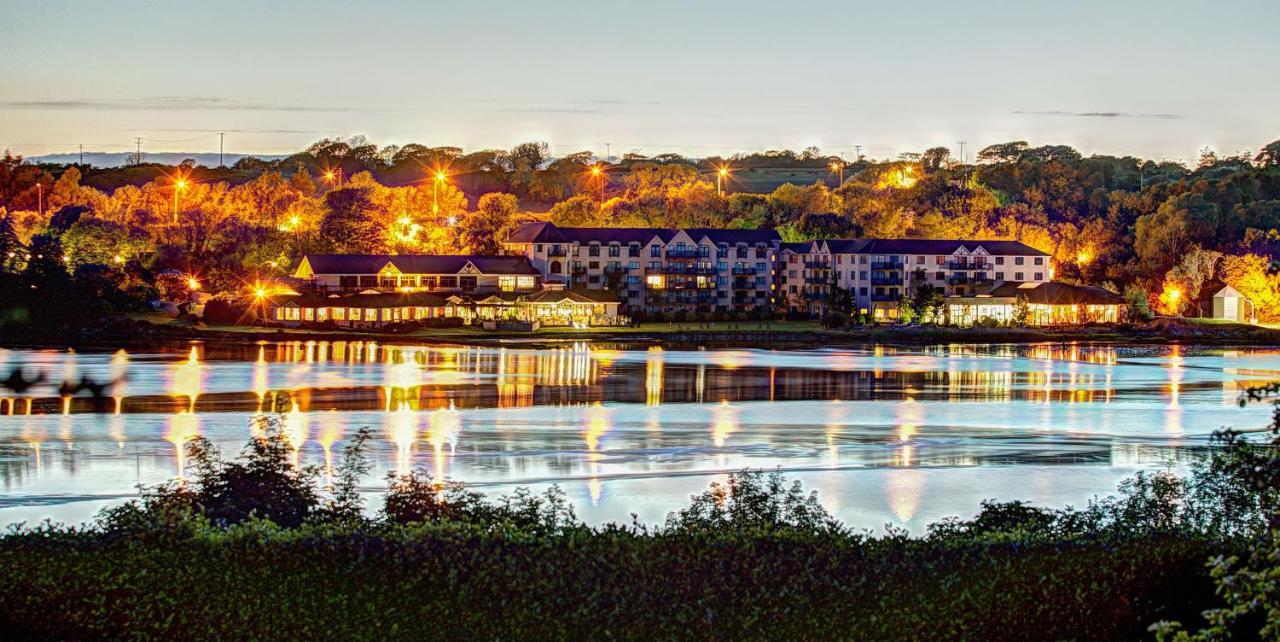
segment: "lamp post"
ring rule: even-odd
[[[720,166],[717,171],[717,196],[723,196],[723,181],[729,176],[729,168],[725,166]]]
[[[838,172],[839,181],[836,187],[838,188],[843,185],[843,173],[844,165],[843,161],[834,161],[830,164],[830,168],[833,173]]]
[[[434,177],[433,186],[433,214],[438,216],[439,212],[438,194],[441,184],[447,179],[447,174],[442,170],[437,170]]]
[[[38,193],[38,213],[41,218],[43,217],[43,184],[37,181],[36,185]]]
[[[178,222],[178,205],[179,193],[185,190],[187,186],[186,179],[175,179],[174,186],[173,224],[174,222],[175,226]]]
[[[597,177],[600,181],[599,190],[599,203],[601,208],[603,207],[605,188],[605,173],[599,164],[592,166],[591,171],[592,175]]]

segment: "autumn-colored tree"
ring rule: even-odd
[[[1235,289],[1248,299],[1259,321],[1264,322],[1280,322],[1280,274],[1269,272],[1270,262],[1267,257],[1251,253],[1243,255],[1226,256],[1222,258],[1220,271],[1222,280]]]
[[[475,211],[464,216],[456,225],[457,245],[459,251],[475,254],[496,254],[501,251],[503,242],[516,226],[516,216],[518,212],[518,200],[513,194],[491,193],[480,197]]]
[[[320,225],[319,234],[321,246],[330,251],[340,253],[384,253],[387,249],[387,237],[386,228],[377,218],[376,209],[366,188],[345,188],[329,192],[325,198],[328,211]]]

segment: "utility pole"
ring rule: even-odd
[[[960,151],[960,160],[961,164],[965,164],[965,155],[964,148],[967,141],[960,140],[958,143]]]
[[[223,154],[223,144],[225,133],[223,132],[217,132],[220,138],[219,149],[219,167],[224,167]]]
[[[860,151],[862,146],[860,145],[854,145],[855,153],[855,163],[862,161],[862,156]]]
[[[79,164],[82,165],[84,164],[83,151],[83,144],[79,144]]]
[[[611,144],[608,142],[606,142],[606,155],[605,162],[611,162]]]
[[[134,158],[136,164],[141,164],[142,157],[141,154],[141,144],[142,140],[141,137],[135,137],[136,149],[136,154]]]

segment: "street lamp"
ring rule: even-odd
[[[179,193],[187,188],[187,181],[182,178],[177,178],[174,183],[173,223],[176,225],[178,222],[178,205]]]
[[[43,187],[42,183],[38,182],[37,181],[36,185],[38,193],[38,213],[42,219],[43,213]]]
[[[439,213],[438,194],[440,186],[447,178],[446,172],[442,170],[437,170],[434,177],[433,188],[433,215],[438,215]]]
[[[326,183],[330,184],[330,188],[333,189],[340,188],[342,183],[342,170],[340,167],[335,170],[326,170],[323,176]]]
[[[730,171],[727,166],[720,166],[717,171],[717,196],[723,196],[723,181],[728,178]]]
[[[838,171],[839,177],[839,181],[837,187],[842,186],[844,181],[843,177],[843,173],[844,165],[843,161],[834,161],[830,164],[830,168],[833,173]]]
[[[600,182],[600,206],[603,207],[606,180],[604,171],[601,166],[598,164],[591,167],[591,171],[592,175],[598,178]]]

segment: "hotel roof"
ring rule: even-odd
[[[570,243],[589,244],[593,242],[604,244],[615,242],[622,244],[638,243],[645,244],[656,238],[667,244],[682,231],[698,243],[704,239],[716,244],[723,243],[772,244],[781,241],[778,232],[772,229],[665,228],[560,227],[548,222],[525,223],[508,237],[507,243]]]
[[[989,292],[990,297],[1010,298],[1025,297],[1028,303],[1052,305],[1099,304],[1118,304],[1124,302],[1124,298],[1113,292],[1098,287],[1077,285],[1055,282],[1047,282],[1031,287],[1032,283],[1012,282],[1003,282]]]
[[[481,274],[516,275],[535,275],[539,274],[526,257],[519,256],[467,255],[420,255],[310,254],[302,258],[314,274],[378,274],[389,262],[404,274],[460,274],[469,263]]]

